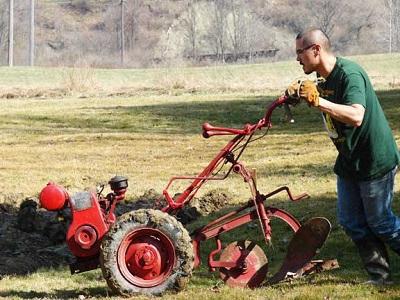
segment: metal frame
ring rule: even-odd
[[[216,237],[216,250],[211,251],[208,258],[208,264],[211,270],[215,271],[215,268],[225,268],[240,267],[234,262],[229,262],[217,261],[214,257],[223,250],[219,236],[223,233],[228,232],[238,227],[248,223],[254,220],[259,220],[265,241],[270,243],[272,231],[270,225],[270,219],[273,217],[278,218],[287,223],[295,233],[301,226],[298,220],[286,211],[273,207],[265,206],[265,199],[285,190],[290,200],[296,201],[309,196],[306,192],[294,197],[287,186],[281,187],[265,195],[260,193],[257,187],[255,171],[248,170],[243,163],[238,160],[251,140],[255,132],[263,128],[271,128],[271,116],[274,109],[285,103],[288,99],[284,94],[270,104],[264,117],[254,124],[247,124],[241,129],[220,127],[216,127],[206,123],[203,124],[203,137],[207,138],[218,135],[235,135],[220,151],[208,165],[202,170],[198,176],[176,176],[171,178],[162,193],[169,204],[161,210],[170,213],[175,211],[181,208],[192,199],[202,185],[209,180],[223,180],[227,178],[232,171],[240,175],[249,185],[251,191],[252,197],[248,204],[215,220],[203,227],[196,230],[193,236],[193,242],[195,258],[195,267],[200,266],[200,242]],[[193,180],[189,186],[174,200],[170,195],[168,190],[175,180]],[[216,176],[215,171],[223,165],[228,163],[231,164],[227,172],[221,176]],[[234,150],[240,150],[236,158],[233,152]],[[244,210],[254,207],[251,211],[243,212]]]

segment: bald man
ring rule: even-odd
[[[388,254],[386,250],[385,243],[400,256],[400,218],[394,214],[391,207],[394,190],[394,179],[400,159],[400,155],[392,133],[374,90],[366,73],[360,66],[349,60],[334,55],[331,50],[331,44],[328,37],[319,29],[311,29],[299,34],[296,38],[296,51],[297,59],[306,75],[316,71],[318,77],[322,77],[326,80],[317,87],[313,81],[308,80],[288,88],[287,93],[291,96],[298,96],[322,112],[324,123],[329,136],[338,150],[338,154],[334,168],[337,178],[337,190],[338,198],[337,213],[339,222],[357,247],[364,266],[369,275],[370,279],[367,283],[376,284],[388,284],[392,283],[391,279]]]

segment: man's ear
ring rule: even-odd
[[[312,51],[313,50],[315,56],[320,53],[321,47],[321,46],[317,44],[313,47]]]

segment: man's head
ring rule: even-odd
[[[296,50],[297,60],[303,67],[304,73],[309,74],[315,71],[318,73],[323,66],[324,60],[328,55],[332,55],[331,50],[331,44],[328,38],[324,32],[319,29],[310,29],[298,34],[296,38]]]

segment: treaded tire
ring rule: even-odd
[[[173,217],[159,210],[147,209],[140,209],[123,214],[105,236],[101,244],[100,263],[103,275],[112,291],[123,296],[130,296],[138,294],[160,295],[167,290],[179,291],[185,288],[192,274],[194,257],[193,248],[190,237],[186,229]],[[135,261],[136,257],[143,253],[142,249],[155,249],[156,257],[165,257],[159,260],[159,269],[155,269],[155,279],[150,279],[136,271],[131,266]],[[144,268],[148,267],[143,262]],[[138,268],[139,271],[147,271]]]

